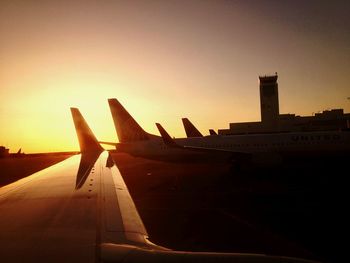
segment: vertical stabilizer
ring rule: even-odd
[[[187,137],[203,137],[203,136],[197,128],[192,124],[188,118],[182,118],[183,125],[186,133]]]
[[[75,108],[71,108],[71,111],[77,135],[79,141],[80,149],[82,153],[91,152],[99,152],[103,151],[103,149],[98,142],[95,136],[92,132],[79,110],[79,109]]]
[[[156,123],[156,125],[160,133],[164,143],[165,144],[168,146],[173,147],[179,147],[176,143],[170,136],[167,132],[161,125],[162,124]]]
[[[209,130],[210,135],[214,136],[215,135],[219,135],[214,131],[216,130],[210,129]]]
[[[146,140],[150,139],[151,135],[144,131],[141,127],[135,120],[120,103],[117,99],[113,98],[114,99],[108,99],[108,101],[112,116],[115,128],[118,136],[119,142],[129,142]]]

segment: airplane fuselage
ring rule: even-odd
[[[194,138],[177,139],[176,142],[181,145],[197,146],[209,148],[214,148],[245,152],[249,153],[266,152],[327,152],[350,151],[350,132],[342,131],[327,131],[325,132],[312,132],[290,133],[258,134],[217,136],[209,136]]]
[[[189,138],[181,138],[175,139],[176,143],[182,146],[198,147],[208,149],[218,149],[227,151],[257,154],[257,155],[266,153],[284,155],[302,155],[325,154],[345,153],[350,152],[350,132],[346,131],[327,131],[323,132],[312,132],[261,134],[238,135],[193,137]],[[117,148],[119,150],[137,156],[153,159],[170,160],[168,159],[181,160],[187,160],[197,155],[200,159],[207,154],[196,151],[184,151],[183,149],[170,147],[164,144],[161,137],[153,137],[148,140],[119,144]]]

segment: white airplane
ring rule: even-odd
[[[178,147],[169,147],[169,144],[165,144],[161,136],[154,135],[146,132],[142,128],[120,103],[117,99],[110,99],[108,100],[117,135],[120,143],[100,141],[101,144],[114,145],[118,151],[125,152],[134,156],[158,160],[173,162],[188,162],[208,160],[208,161],[227,160],[234,158],[241,158],[242,156],[246,157],[246,154],[241,152],[227,151],[222,151],[202,149]],[[192,137],[194,138],[175,139],[176,143],[180,145],[186,144],[186,140],[192,139],[196,139],[199,137]]]
[[[111,145],[115,145],[118,150],[127,152],[133,155],[149,158],[162,159],[169,159],[170,155],[175,155],[199,153],[201,148],[205,154],[217,154],[218,150],[233,153],[232,158],[247,156],[255,163],[262,164],[271,164],[280,163],[283,156],[312,156],[316,154],[323,154],[346,153],[350,152],[350,131],[299,132],[260,134],[201,136],[203,137],[178,138],[174,140],[178,145],[184,146],[189,152],[187,153],[165,147],[160,136],[155,135],[145,132],[141,127],[134,119],[116,99],[108,99],[113,119],[120,143],[113,143],[103,142]]]
[[[73,156],[57,164],[4,187],[0,188],[0,258],[2,263],[15,262],[108,262],[112,263],[117,262],[210,262],[214,263],[225,262],[266,262],[279,263],[316,262],[314,261],[288,257],[253,254],[175,251],[154,244],[149,241],[147,232],[138,213],[127,187],[119,171],[109,153],[102,149],[78,109],[72,108],[71,110],[81,150],[81,154]]]

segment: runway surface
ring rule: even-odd
[[[66,154],[35,154],[33,155],[22,155],[21,157],[7,158],[0,158],[0,187],[4,185],[8,184],[20,179],[36,172],[42,169],[46,168],[71,156],[72,155]]]
[[[177,163],[165,163],[136,158],[121,154],[115,154],[114,158],[128,186],[148,230],[152,241],[178,250],[245,252],[285,255],[316,259],[326,262],[342,262],[347,251],[342,249],[342,235],[346,238],[344,231],[347,224],[345,218],[347,203],[346,176],[346,157],[305,160],[292,160],[278,167],[261,168],[257,167],[238,171],[229,164],[223,163]]]

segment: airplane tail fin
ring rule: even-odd
[[[210,136],[211,135],[217,135],[217,134],[213,129],[209,129]]]
[[[113,98],[112,99],[108,99],[108,101],[112,116],[115,128],[118,136],[119,142],[129,142],[136,141],[149,140],[152,135],[144,131],[142,128],[128,112],[121,104],[117,99]]]
[[[80,149],[82,153],[91,152],[99,152],[103,151],[103,149],[98,142],[95,136],[91,130],[80,112],[78,108],[71,108],[71,111],[77,135],[79,141]]]
[[[182,118],[183,125],[186,133],[187,137],[203,137],[203,136],[196,127],[192,124],[188,118]]]
[[[160,133],[164,143],[168,146],[173,147],[180,147],[170,136],[167,132],[161,125],[162,124],[156,123],[156,125]]]

